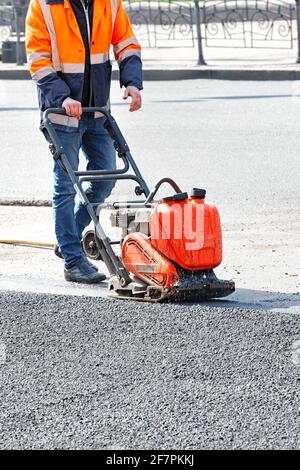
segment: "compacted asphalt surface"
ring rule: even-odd
[[[300,329],[299,314],[260,311],[195,304],[159,305],[97,298],[2,292],[0,298],[0,373],[1,380],[0,448],[147,449],[255,449],[300,448],[300,399],[299,395],[300,373]]]

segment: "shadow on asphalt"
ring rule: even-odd
[[[277,95],[260,95],[222,96],[202,96],[194,98],[186,99],[164,100],[152,100],[151,103],[183,103],[202,102],[208,100],[239,100],[262,99],[287,98],[294,98],[300,96],[296,94],[279,94]],[[37,111],[40,110],[36,107],[0,107],[0,112],[20,112]],[[112,103],[112,107],[121,106],[126,106],[129,104],[125,102],[118,102],[116,103]]]
[[[186,99],[164,100],[153,100],[152,103],[179,103],[198,102],[202,102],[208,100],[242,100],[259,99],[263,99],[286,98],[294,98],[300,96],[297,94],[280,94],[276,95],[252,95],[230,96],[202,96],[195,98]]]
[[[36,107],[0,107],[0,112],[18,111],[37,111],[40,110]]]
[[[37,107],[23,107],[19,106],[21,107],[0,107],[0,112],[24,112],[39,111],[39,108]],[[113,107],[118,106],[128,106],[128,103],[126,102],[122,102],[118,103],[112,103],[112,105]]]

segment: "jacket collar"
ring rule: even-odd
[[[93,15],[92,34],[92,42],[95,38],[95,36],[99,26],[101,19],[106,7],[106,4],[107,0],[94,0]]]
[[[95,35],[102,17],[102,15],[106,7],[106,0],[94,0],[93,14],[92,35],[92,42],[95,38]],[[70,0],[53,0],[56,1],[64,1],[64,7],[67,11],[68,20],[70,27],[78,37],[82,40],[81,33],[74,13],[72,8],[70,4]]]
[[[67,16],[70,28],[72,29],[78,38],[82,41],[82,38],[79,26],[76,19],[73,9],[70,4],[70,1],[68,0],[64,0],[64,7],[67,11]]]

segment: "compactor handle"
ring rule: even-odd
[[[110,112],[108,111],[106,107],[83,107],[82,109],[83,113],[92,113],[99,112],[103,114],[107,117],[110,116]],[[67,115],[66,110],[63,108],[48,108],[43,114],[43,120],[49,119],[48,116],[52,113],[56,114]]]
[[[106,107],[83,107],[82,109],[83,113],[94,113],[98,112],[103,114],[106,118],[104,125],[111,137],[114,142],[114,145],[119,157],[121,158],[125,156],[128,151],[129,153],[129,147],[118,126],[115,120],[107,109]],[[65,108],[48,108],[43,114],[43,121],[46,127],[51,123],[49,118],[49,114],[53,113],[54,114],[67,115]]]

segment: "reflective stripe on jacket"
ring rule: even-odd
[[[80,101],[82,96],[85,62],[85,49],[81,34],[72,8],[69,0],[31,0],[26,19],[26,44],[27,58],[32,78],[37,83],[40,109],[44,110],[50,107],[61,107],[63,101],[67,96]],[[127,15],[120,0],[94,0],[92,32],[90,51],[92,92],[95,106],[105,106],[109,100],[111,73],[111,66],[109,58],[109,48],[113,45],[114,54],[120,69],[120,84],[125,86],[132,85],[142,89],[142,66],[140,56],[140,46],[133,32]]]

